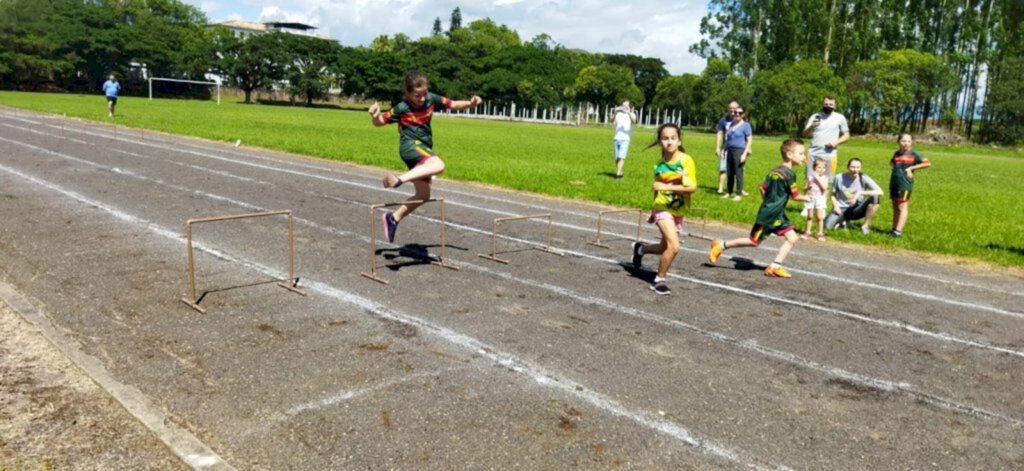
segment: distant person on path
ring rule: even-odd
[[[621,180],[623,176],[623,166],[627,155],[631,137],[632,125],[637,122],[637,118],[631,107],[630,100],[625,100],[620,107],[615,108],[614,118],[615,132],[613,140],[614,150],[614,155],[616,162],[616,179]]]
[[[805,188],[805,192],[807,199],[802,213],[807,219],[806,230],[800,237],[806,239],[811,237],[813,224],[816,220],[818,224],[818,231],[816,237],[818,241],[824,241],[824,216],[827,208],[828,180],[826,173],[827,162],[823,160],[816,160],[814,164],[812,176],[807,182]]]
[[[659,269],[650,288],[658,295],[668,295],[672,293],[666,282],[667,272],[679,250],[679,235],[682,230],[682,218],[685,210],[689,207],[691,194],[696,191],[697,186],[694,161],[683,149],[680,130],[678,125],[667,123],[658,127],[657,140],[647,147],[661,147],[662,159],[654,168],[654,182],[652,186],[654,200],[649,221],[657,225],[662,235],[661,243],[645,245],[635,241],[632,247],[632,263],[635,269],[641,268],[643,255],[648,254],[660,254]]]
[[[898,140],[900,148],[894,154],[891,160],[892,173],[890,180],[889,189],[893,206],[893,228],[890,235],[894,237],[901,237],[907,220],[910,197],[914,186],[914,171],[930,167],[931,163],[918,152],[912,149],[912,136],[908,133],[900,133]]]
[[[394,123],[398,124],[399,138],[399,154],[409,171],[399,175],[389,172],[383,179],[383,188],[396,188],[406,182],[412,182],[415,188],[415,194],[406,201],[424,201],[430,198],[430,185],[432,177],[443,172],[445,168],[445,164],[433,149],[431,119],[434,111],[447,109],[462,110],[477,106],[483,101],[479,96],[473,96],[470,100],[456,101],[428,92],[429,82],[426,76],[418,70],[412,70],[406,74],[403,85],[404,99],[387,112],[381,112],[379,104],[375,102],[368,110],[374,126],[379,127]],[[393,243],[398,223],[423,203],[407,203],[394,211],[382,214],[385,239]]]
[[[728,241],[716,240],[712,241],[709,253],[709,263],[714,266],[724,250],[740,247],[756,247],[770,234],[774,233],[785,238],[774,260],[764,271],[764,276],[787,278],[792,277],[781,265],[793,246],[800,240],[784,212],[789,199],[806,201],[807,197],[800,194],[792,167],[801,165],[806,159],[803,141],[796,139],[790,139],[783,142],[780,148],[783,163],[771,171],[766,177],[760,188],[763,201],[758,212],[756,221],[748,238],[739,238]]]
[[[727,157],[727,187],[723,198],[728,198],[734,194],[733,201],[739,201],[748,194],[743,190],[744,182],[745,163],[751,153],[752,145],[752,127],[746,120],[746,114],[743,107],[739,106],[732,113],[732,121],[725,127],[725,145]]]
[[[809,151],[810,158],[807,167],[807,179],[811,178],[814,160],[827,160],[828,178],[831,179],[835,173],[838,155],[837,150],[838,146],[848,140],[850,136],[848,123],[844,115],[835,111],[836,101],[832,96],[824,97],[821,111],[814,114],[808,119],[803,132],[805,136],[811,136],[811,145]]]
[[[101,86],[106,96],[108,112],[108,117],[113,117],[118,98],[118,94],[121,89],[121,87],[114,74],[110,74],[107,81]]]
[[[736,100],[729,102],[727,114],[721,118],[716,127],[716,139],[715,150],[716,154],[719,158],[719,180],[717,193],[722,194],[724,191],[727,172],[727,156],[726,149],[723,145],[723,138],[727,127],[732,121],[732,115],[735,110],[741,106]]]
[[[825,229],[834,229],[840,226],[844,227],[850,222],[865,219],[860,231],[865,235],[870,234],[871,223],[879,207],[881,198],[884,193],[881,187],[870,177],[862,173],[862,163],[860,159],[854,158],[848,161],[847,171],[835,176],[832,184],[831,199],[834,208],[825,219]]]

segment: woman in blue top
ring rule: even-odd
[[[739,201],[748,194],[743,189],[743,178],[746,159],[751,154],[752,136],[752,128],[746,120],[745,109],[741,106],[735,109],[732,113],[733,120],[728,124],[725,130],[727,161],[727,190],[722,198],[728,198],[732,195],[734,201]]]

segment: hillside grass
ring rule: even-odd
[[[580,127],[437,117],[434,122],[435,149],[448,165],[444,178],[479,182],[512,189],[628,207],[649,207],[651,172],[661,155],[656,148],[642,150],[655,138],[653,129],[635,129],[623,180],[615,181],[611,127],[591,126]],[[121,97],[115,118],[107,118],[103,96],[0,92],[0,105],[203,138],[260,147],[397,170],[405,169],[397,154],[398,139],[395,127],[374,128],[362,110],[253,105],[226,100],[219,106],[215,102]],[[923,145],[916,147],[934,163],[931,168],[918,172],[904,238],[892,239],[885,234],[892,226],[892,209],[887,196],[874,223],[875,233],[865,236],[858,231],[831,231],[830,238],[849,242],[969,258],[1007,266],[1024,266],[1024,205],[1015,193],[1024,181],[1024,156],[1019,150]],[[760,201],[756,189],[768,171],[779,163],[780,138],[754,137],[753,156],[748,160],[745,187],[752,195],[740,202],[727,201],[717,195],[718,161],[713,155],[714,134],[684,131],[683,141],[686,151],[696,159],[699,190],[693,197],[694,206],[709,208],[712,219],[748,226],[753,222]],[[840,170],[848,159],[856,156],[864,161],[864,171],[888,191],[889,160],[897,144],[853,139],[840,148]],[[788,210],[790,219],[802,229],[805,220],[799,215],[802,203],[792,202]]]

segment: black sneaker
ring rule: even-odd
[[[671,290],[664,281],[657,281],[651,285],[651,290],[653,290],[656,294],[661,295],[671,295]]]
[[[901,231],[893,230],[890,232],[890,236],[896,238],[902,237],[902,235],[903,235]]]
[[[389,212],[382,215],[382,222],[384,233],[386,240],[390,243],[394,241],[396,231],[398,222],[394,218],[393,213]]]
[[[642,265],[643,251],[642,253],[643,245],[641,242],[634,242],[632,245],[632,264],[636,269],[640,269]]]

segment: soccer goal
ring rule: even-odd
[[[220,83],[211,81],[200,81],[164,78],[152,77],[148,79],[149,85],[149,99],[153,100],[153,81],[159,81],[194,84],[215,85],[216,87],[216,101],[219,106],[221,99],[221,90]]]

